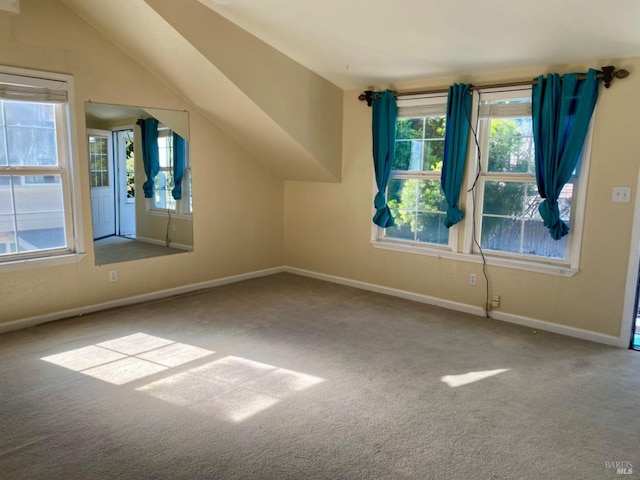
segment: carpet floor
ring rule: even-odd
[[[8,480],[71,479],[229,479],[616,479],[620,468],[640,474],[640,352],[623,350],[530,329],[289,274],[280,274],[193,293],[65,320],[0,335],[0,478]]]

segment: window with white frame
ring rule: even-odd
[[[404,243],[430,244],[436,246],[449,245],[449,231],[443,223],[446,212],[446,204],[440,181],[444,150],[444,141],[446,109],[446,96],[428,96],[418,99],[398,100],[398,117],[396,125],[395,155],[387,190],[387,200],[396,225],[385,229],[378,229],[378,239]]]
[[[68,80],[61,80],[62,76],[53,74],[51,78],[42,78],[43,73],[20,70],[20,74],[0,73],[0,262],[46,257],[75,252],[77,248],[75,241],[70,148],[68,125]],[[17,71],[7,68],[6,72]]]
[[[539,213],[538,207],[542,202],[536,185],[531,109],[531,87],[507,92],[480,92],[478,96],[478,133],[481,156],[481,169],[476,190],[476,219],[478,227],[477,235],[481,248],[488,253],[529,259],[567,261],[572,238],[571,234],[558,241],[552,239]],[[572,209],[577,188],[578,168],[571,179],[564,187],[559,199],[560,215],[567,224],[571,224],[574,215]]]
[[[481,249],[488,263],[543,272],[571,275],[577,272],[581,240],[581,226],[584,209],[587,167],[590,144],[588,135],[581,159],[570,180],[564,187],[559,198],[560,216],[570,227],[569,234],[558,241],[552,238],[541,217],[538,208],[543,201],[538,192],[535,174],[535,152],[533,138],[531,110],[531,87],[474,90],[468,155],[461,197],[464,202],[465,219],[459,224],[465,240],[458,243],[457,226],[447,230],[443,223],[447,206],[440,184],[440,179],[444,147],[446,96],[433,96],[398,98],[398,117],[396,127],[395,155],[387,190],[387,200],[396,225],[385,230],[376,226],[373,246],[432,255],[442,255],[469,261],[481,261]],[[474,129],[477,135],[477,149]]]
[[[154,182],[153,208],[158,210],[167,211],[172,213],[188,215],[192,213],[191,190],[191,171],[188,151],[185,157],[185,163],[182,181],[182,199],[178,200],[174,199],[172,192],[174,186],[173,157],[173,131],[167,127],[160,125],[158,127],[158,142],[159,164],[160,168]]]

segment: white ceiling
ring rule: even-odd
[[[342,88],[357,88],[451,75],[467,75],[527,66],[550,65],[640,56],[640,0],[395,0],[198,0],[270,45]]]

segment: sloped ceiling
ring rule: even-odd
[[[449,1],[405,0],[398,2],[370,0],[60,0],[135,59],[174,88],[256,158],[286,179],[339,182],[341,173],[342,89],[386,86],[433,77],[468,75],[538,65],[549,65],[640,56],[640,0],[538,0],[529,2],[509,0],[455,0]]]
[[[428,78],[476,74],[531,66],[579,63],[596,59],[614,59],[640,55],[640,1],[636,0],[402,0],[396,1],[380,0],[199,0],[204,4],[327,79],[345,89],[405,82]]]
[[[339,181],[341,168],[341,126],[342,90],[241,29],[195,0],[166,0],[146,2],[142,0],[61,0],[69,7],[147,69],[168,83],[258,160],[285,179],[320,181]],[[263,77],[270,70],[278,74]]]

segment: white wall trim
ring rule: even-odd
[[[341,277],[315,272],[294,267],[285,266],[284,271],[290,273],[317,279],[348,286],[393,296],[405,299],[471,314],[483,316],[486,315],[484,309],[470,305],[407,291],[359,281]]]
[[[485,316],[484,309],[471,305],[398,289],[288,266],[282,266],[235,275],[207,281],[158,291],[124,298],[102,303],[75,308],[27,318],[0,324],[0,334],[70,317],[79,316],[103,310],[130,305],[191,292],[285,272],[392,296],[457,311],[479,316]],[[539,330],[624,348],[628,347],[628,336],[625,344],[624,339],[595,332],[552,323],[528,317],[496,311],[492,311],[490,318]]]
[[[136,236],[135,239],[137,241],[161,246],[166,247],[166,241],[150,238],[148,237]],[[168,247],[188,251],[193,251],[193,247],[189,245],[176,243],[174,242],[170,242]]]
[[[229,284],[280,273],[284,271],[283,267],[272,268],[245,273],[197,283],[124,298],[101,303],[36,316],[0,324],[0,334],[66,318],[73,317],[113,308],[130,305],[200,290]]]
[[[621,319],[620,346],[624,348],[628,348],[631,341],[632,322],[635,320],[634,307],[635,309],[636,292],[640,262],[640,180],[640,172],[639,174],[636,189],[630,246],[629,256],[625,288],[625,293],[623,307],[623,318]]]
[[[479,316],[485,316],[484,309],[463,303],[455,302],[434,297],[350,279],[301,269],[285,265],[284,271],[290,273],[375,292],[419,302]],[[490,315],[492,319],[516,324],[538,330],[546,331],[572,337],[624,348],[629,346],[621,344],[620,338],[595,332],[543,321],[528,317],[496,311],[492,311]]]

